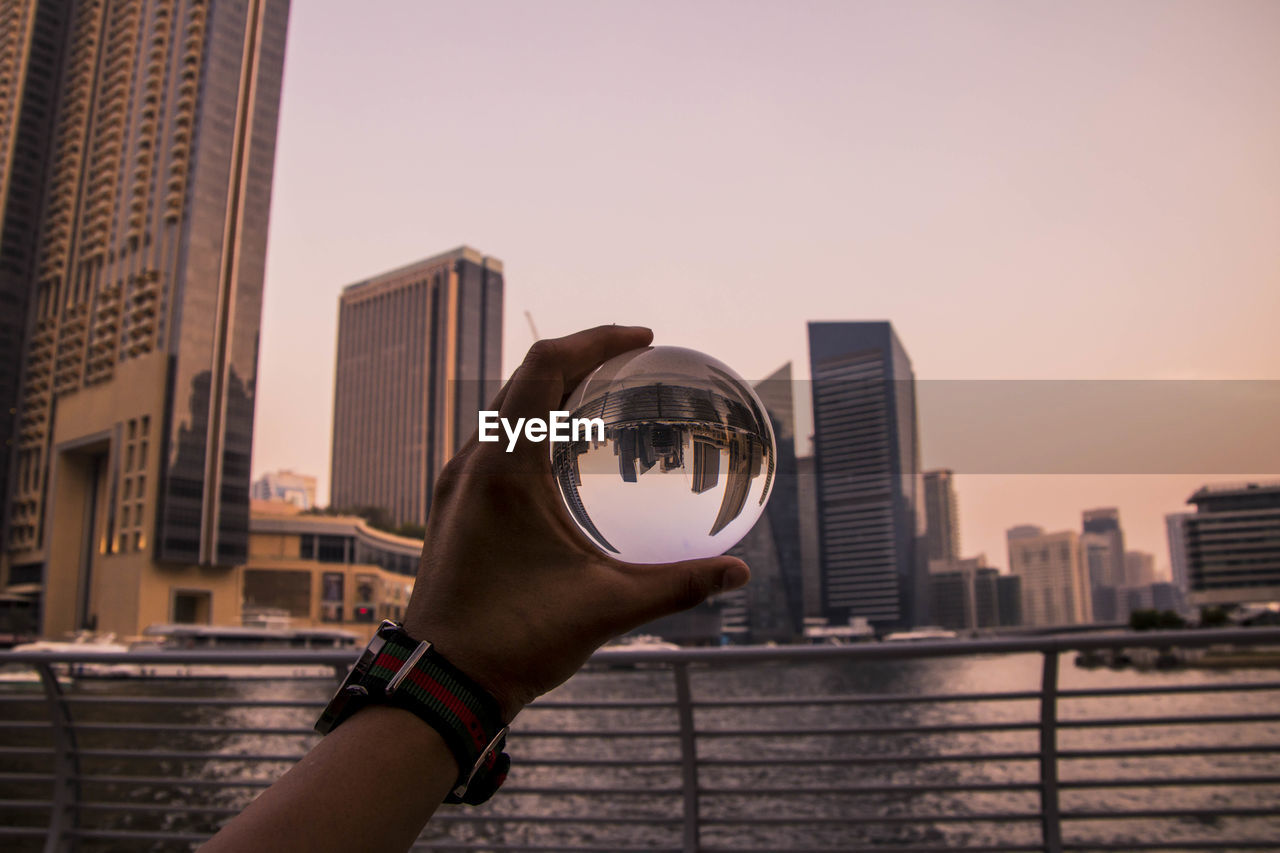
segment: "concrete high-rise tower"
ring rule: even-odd
[[[260,313],[288,0],[19,0],[6,4],[0,46],[7,87],[0,95],[0,201],[4,211],[0,289],[6,328],[0,331],[0,412],[9,458],[4,560],[10,585],[41,588],[45,634],[88,626],[130,635],[154,621],[238,621],[240,605],[234,569],[248,554],[249,475]],[[14,317],[24,318],[18,345],[14,343]]]
[[[960,559],[958,512],[952,471],[946,468],[924,472],[923,478],[926,525],[927,556],[929,560],[954,563]]]
[[[823,615],[836,624],[861,616],[883,630],[927,624],[927,565],[924,554],[917,421],[914,378],[909,358],[888,322],[812,322],[808,325],[814,414],[814,447]]]
[[[331,505],[342,508],[379,507],[396,523],[426,524],[433,487],[446,462],[477,429],[479,410],[487,408],[497,390],[500,377],[504,279],[502,262],[470,248],[462,247],[345,287],[340,299],[331,476]]]
[[[1086,624],[1093,620],[1087,568],[1082,563],[1079,537],[1073,530],[1046,534],[1038,527],[1023,525],[1007,530],[1008,555],[1011,574],[1021,579],[1021,615],[1023,624],[1032,627],[1049,627]]]

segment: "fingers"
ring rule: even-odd
[[[750,579],[750,570],[743,561],[734,557],[717,557],[654,565],[623,564],[617,568],[627,579],[626,588],[620,596],[620,610],[610,615],[624,623],[619,633],[673,613],[692,608],[714,595],[743,587]]]
[[[545,418],[550,411],[558,408],[566,393],[570,391],[591,371],[607,360],[624,352],[648,345],[652,338],[652,332],[644,327],[601,326],[556,339],[538,341],[529,351],[524,361],[511,378],[499,409],[501,416],[509,419],[534,417]]]

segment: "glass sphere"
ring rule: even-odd
[[[658,563],[720,555],[742,539],[763,513],[774,482],[777,449],[769,416],[751,387],[722,362],[689,348],[662,346],[627,351],[598,367],[571,393],[565,406],[571,417],[603,420],[603,441],[597,429],[580,432],[591,437],[551,444],[552,466],[564,503],[580,529],[599,549],[625,562]]]

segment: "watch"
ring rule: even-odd
[[[505,779],[511,762],[503,747],[510,727],[503,721],[498,701],[436,651],[431,643],[412,639],[399,623],[384,621],[316,722],[315,730],[325,735],[357,711],[371,705],[387,705],[411,711],[438,731],[457,762],[460,773],[444,802],[477,805],[489,799]]]

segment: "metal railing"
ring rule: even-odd
[[[604,651],[563,687],[528,707],[512,729],[513,774],[497,798],[480,808],[443,807],[431,821],[415,850],[917,851],[1250,850],[1280,848],[1280,683],[1273,662],[1249,658],[1246,650],[1280,646],[1280,628],[1112,634],[850,646]],[[152,652],[122,654],[0,653],[0,669],[35,671],[38,682],[0,684],[0,846],[17,850],[186,849],[205,839],[313,744],[312,720],[354,656],[347,652]],[[1156,665],[1211,649],[1235,652],[1235,669],[1134,672],[1059,668],[1064,654],[1099,652],[1117,664],[1119,653]],[[226,679],[156,676],[173,663],[233,668]],[[153,674],[112,680],[93,675],[116,663]]]

